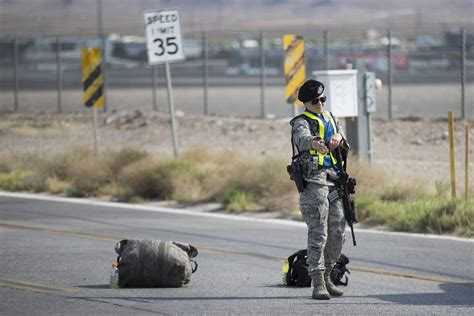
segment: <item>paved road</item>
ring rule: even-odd
[[[357,248],[348,242],[343,250],[351,260],[350,267],[352,274],[344,297],[322,302],[310,300],[310,288],[289,288],[280,286],[282,259],[294,251],[304,247],[306,230],[302,223],[259,219],[215,214],[191,209],[166,209],[161,207],[119,204],[72,199],[6,193],[0,192],[0,236],[1,240],[0,283],[0,314],[100,314],[104,313],[125,314],[273,314],[405,314],[472,315],[474,311],[474,240],[375,232],[356,228]],[[126,237],[184,241],[195,245],[200,251],[198,258],[199,268],[188,287],[176,289],[108,289],[109,266],[115,260],[114,243]]]

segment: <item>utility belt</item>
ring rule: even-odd
[[[312,155],[308,152],[304,152],[291,158],[293,159],[291,165],[287,165],[287,171],[292,181],[295,181],[295,183],[299,192],[303,192],[306,186],[306,182],[304,179],[305,176],[309,178],[312,173],[322,170],[332,169],[334,166],[329,166],[319,165],[318,161],[318,157]],[[335,178],[328,173],[328,177],[327,180],[334,182],[332,178]]]

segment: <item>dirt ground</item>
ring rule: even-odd
[[[372,163],[381,168],[398,180],[422,181],[433,187],[437,180],[450,183],[449,146],[448,120],[395,119],[390,121],[385,119],[374,119],[372,144],[373,150]],[[214,151],[229,150],[236,151],[253,159],[265,156],[291,157],[291,150],[289,118],[267,119],[188,115],[177,111],[177,128],[179,152],[198,148]],[[93,147],[93,126],[91,113],[0,113],[0,153],[22,154],[28,152],[43,155],[64,151],[78,145],[88,145]],[[97,134],[99,152],[129,146],[144,150],[161,157],[173,157],[172,135],[169,115],[165,113],[136,111],[129,112],[99,113]],[[456,120],[455,129],[456,172],[458,191],[463,193],[465,164],[465,127],[463,122]],[[469,187],[473,189],[474,159],[472,141],[474,133],[474,121],[470,121],[469,154]]]

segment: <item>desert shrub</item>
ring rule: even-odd
[[[445,181],[436,181],[435,184],[435,195],[438,197],[448,198],[448,193],[450,193],[450,183],[449,183]]]
[[[358,195],[356,202],[357,208],[357,212],[356,216],[358,221],[367,225],[376,226],[382,226],[386,225],[392,221],[397,215],[397,204],[384,201],[377,197],[373,195]]]
[[[456,224],[453,233],[457,235],[461,235],[467,237],[474,237],[474,200],[470,200],[466,201],[467,200],[456,200],[456,208],[453,217]]]
[[[426,196],[418,200],[391,201],[383,200],[376,196],[362,195],[357,198],[357,217],[360,223],[372,226],[382,225],[390,230],[423,233],[433,233],[437,234],[452,233],[469,237],[473,236],[474,230],[474,202],[469,202],[462,200],[448,200],[443,198]]]
[[[148,199],[158,197],[155,179],[152,172],[157,168],[158,162],[151,157],[146,157],[129,164],[119,172],[117,184],[124,189],[123,190],[121,198],[129,199],[135,196],[137,196]]]
[[[9,154],[0,152],[0,173],[7,173],[14,169],[14,158],[10,155]]]
[[[190,149],[183,152],[180,158],[183,160],[192,161],[196,163],[203,164],[215,162],[220,159],[220,153],[214,153],[204,148],[193,148],[195,149]]]
[[[138,196],[135,196],[131,197],[128,201],[129,203],[133,203],[137,204],[142,203],[146,201],[147,200],[143,198]]]
[[[54,194],[58,194],[63,193],[65,192],[67,188],[71,187],[71,183],[70,181],[62,180],[56,177],[51,177],[46,180],[47,190],[52,193]]]
[[[387,201],[412,201],[424,198],[428,194],[419,186],[407,184],[403,185],[398,184],[394,184],[387,187],[380,194],[380,199]]]
[[[299,213],[298,198],[298,193],[294,182],[289,179],[289,176],[286,170],[287,162],[283,160],[270,158],[266,158],[260,162],[256,180],[259,186],[257,192],[259,193],[258,202],[265,210],[280,212],[287,214]]]
[[[123,200],[126,195],[125,189],[117,183],[115,182],[111,182],[98,189],[96,192],[96,195],[99,196],[111,197],[118,200]]]
[[[222,194],[226,187],[230,185],[233,178],[234,170],[240,166],[242,162],[242,158],[238,153],[230,151],[221,151],[223,152],[211,153],[200,153],[200,155],[194,155],[190,158],[199,169],[199,178],[201,185],[201,192],[202,200],[218,200]]]
[[[201,195],[200,176],[199,172],[195,163],[191,161],[179,159],[173,159],[161,163],[153,171],[153,178],[155,182],[155,187],[158,199],[171,199],[183,202],[192,202],[200,199]]]
[[[69,174],[70,172],[69,178],[77,191],[78,196],[87,196],[94,195],[97,190],[104,185],[108,184],[110,181],[109,175],[110,175],[107,164],[104,160],[99,159],[94,156],[86,156],[79,160],[70,166]]]
[[[48,167],[44,157],[35,155],[29,153],[21,156],[15,157],[0,154],[0,172],[6,173],[10,175],[4,176],[6,190],[8,186],[13,190],[25,190],[35,192],[41,192],[49,190],[47,182],[48,176]]]
[[[224,208],[232,212],[238,213],[242,212],[251,211],[255,209],[255,202],[252,193],[248,191],[244,188],[234,185],[226,188],[223,193],[220,202],[223,204]]]
[[[142,151],[129,147],[125,147],[117,151],[109,151],[103,154],[100,158],[105,160],[108,166],[109,172],[110,170],[111,178],[115,178],[119,174],[122,169],[132,163],[147,157],[149,156],[149,153]]]
[[[83,165],[84,160],[92,161],[94,158],[94,154],[90,148],[86,146],[79,146],[73,148],[69,151],[65,153],[53,156],[47,159],[48,175],[62,180],[66,180],[78,175],[77,174],[76,169],[76,165]]]
[[[0,188],[1,188],[8,191],[20,191],[25,190],[27,189],[25,185],[24,181],[27,175],[27,172],[23,170],[17,169],[16,169],[6,173],[0,173]]]
[[[403,211],[394,220],[390,225],[391,229],[399,231],[405,231],[423,233],[434,233],[439,234],[456,232],[468,236],[472,236],[474,215],[474,203],[470,203],[462,200],[449,200],[437,198],[430,198],[406,205]]]
[[[248,159],[237,164],[232,171],[228,183],[229,186],[236,186],[242,188],[247,192],[251,193],[257,205],[262,208],[268,211],[276,211],[290,214],[298,212],[298,195],[294,183],[290,180],[286,170],[287,162],[283,160],[267,157],[261,160],[253,161]]]
[[[389,175],[381,169],[367,162],[363,161],[359,161],[356,157],[350,156],[349,158],[347,171],[351,178],[355,178],[357,182],[356,189],[356,194],[367,194],[378,195],[388,187],[392,182]]]
[[[39,169],[33,169],[33,171],[28,171],[24,179],[24,184],[25,188],[29,191],[38,192],[44,192],[48,190],[48,186],[47,182],[48,176],[45,172],[45,170]]]
[[[183,153],[182,158],[163,161],[158,161],[145,152],[129,148],[96,157],[88,147],[77,147],[69,152],[51,157],[28,155],[14,158],[0,153],[0,188],[11,191],[28,190],[37,192],[47,190],[53,193],[64,193],[68,196],[80,197],[94,195],[111,197],[118,200],[133,202],[141,202],[147,199],[170,199],[185,203],[208,201],[220,201],[230,212],[261,211],[277,211],[290,218],[302,220],[298,205],[298,194],[294,183],[290,181],[286,170],[287,160],[267,157],[257,159],[242,156],[237,153],[228,151],[215,153],[205,150],[196,149]],[[357,180],[356,196],[357,216],[360,223],[371,226],[381,226],[390,230],[426,233],[448,233],[470,237],[474,236],[474,202],[448,199],[449,183],[435,182],[435,193],[428,194],[423,183],[396,183],[382,170],[352,157],[348,173]],[[471,197],[474,192],[471,186]]]
[[[74,185],[71,185],[65,189],[65,192],[64,192],[67,197],[84,197],[84,193],[78,190],[77,189]]]
[[[202,188],[200,180],[203,177],[198,170],[195,163],[180,159],[171,160],[160,162],[156,162],[151,159],[144,158],[124,168],[119,177],[119,183],[125,190],[127,197],[137,196],[145,198],[172,199],[181,202],[193,202],[202,200]]]

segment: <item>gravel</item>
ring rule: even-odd
[[[412,117],[405,119],[373,119],[372,141],[373,153],[372,164],[382,168],[397,180],[424,181],[434,186],[437,181],[450,182],[449,145],[448,123],[446,119],[420,119]],[[246,156],[250,159],[257,159],[264,156],[291,157],[291,148],[289,118],[266,119],[234,117],[187,115],[181,111],[177,117],[178,126],[177,131],[180,152],[193,149],[206,149],[212,151],[228,151]],[[0,153],[22,154],[33,151],[37,156],[68,150],[75,146],[82,145],[93,146],[93,127],[91,113],[1,113],[0,118]],[[171,128],[169,114],[154,112],[126,111],[128,112],[99,113],[98,136],[99,151],[112,150],[128,146],[144,150],[161,157],[172,157],[173,153]],[[463,122],[456,121],[455,128],[456,172],[458,186],[461,190],[464,186],[465,156],[465,127]],[[469,149],[469,174],[473,175],[473,145]],[[469,121],[471,144],[474,131],[474,121]],[[473,183],[471,179],[468,187],[473,188]]]

